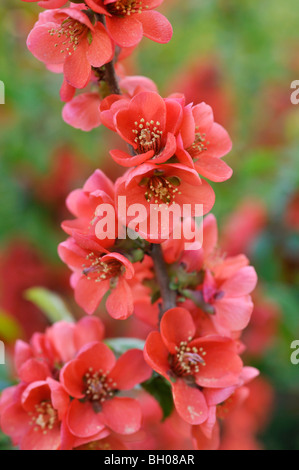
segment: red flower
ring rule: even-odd
[[[207,388],[220,388],[232,386],[238,383],[240,374],[242,370],[242,362],[237,353],[237,344],[228,338],[217,336],[210,336],[199,338],[194,338],[196,329],[193,319],[187,310],[180,308],[175,308],[167,311],[163,316],[161,323],[161,333],[151,332],[147,339],[144,352],[146,360],[151,367],[170,381],[172,386],[174,402],[178,412],[183,419],[193,425],[205,422],[208,416],[208,407],[202,389]]]
[[[132,146],[135,152],[135,157],[129,154],[120,150],[112,150],[110,154],[116,162],[124,166],[129,167],[138,165],[148,160],[152,160],[156,164],[163,163],[170,159],[176,152],[176,141],[175,136],[178,132],[181,124],[183,115],[182,108],[178,101],[169,99],[167,100],[162,99],[158,93],[150,92],[142,92],[133,97],[131,101],[127,103],[123,103],[119,111],[115,114],[114,118],[115,128],[118,133],[126,142]]]
[[[106,302],[106,307],[109,314],[116,319],[125,319],[133,313],[133,303],[132,294],[126,279],[133,278],[134,272],[133,265],[123,255],[116,253],[109,253],[98,244],[89,239],[77,236],[76,239],[70,238],[60,244],[58,250],[61,258],[74,272],[71,283],[75,291],[75,298],[78,304],[89,314],[94,313],[105,294],[110,290],[112,290]]]
[[[70,8],[64,9],[50,10],[40,14],[39,20],[34,27],[28,37],[27,44],[28,48],[36,58],[49,65],[56,65],[63,64],[63,69],[66,80],[69,84],[76,88],[84,88],[90,80],[92,67],[100,67],[112,60],[114,53],[113,45],[103,25],[98,21],[94,26],[82,9],[82,5],[77,5]]]
[[[217,249],[218,237],[217,223],[215,218],[211,213],[204,219],[203,228],[203,241],[202,250],[185,252],[180,261],[186,264],[189,271],[199,271],[201,268],[204,275],[204,280],[202,285],[198,286],[194,293],[193,299],[198,306],[208,315],[216,330],[220,334],[231,336],[232,332],[238,332],[244,329],[248,325],[253,309],[253,304],[250,294],[255,289],[257,282],[257,275],[253,267],[248,266],[249,262],[245,255],[224,258]]]
[[[88,236],[93,240],[97,242],[99,241],[95,234],[96,223],[101,219],[96,214],[97,207],[102,204],[108,204],[114,208],[114,186],[110,179],[100,170],[96,170],[85,183],[82,189],[78,189],[71,192],[68,197],[66,203],[69,210],[76,218],[76,219],[64,221],[61,226],[65,232],[70,235],[77,233],[81,235]],[[106,248],[113,245],[116,238],[110,235],[105,238],[101,239],[101,244]]]
[[[230,334],[231,331],[239,331],[244,329],[248,325],[253,309],[253,304],[249,294],[255,289],[257,282],[257,275],[253,267],[248,266],[249,262],[247,258],[243,255],[230,258],[222,259],[215,250],[215,243],[217,243],[217,225],[215,217],[210,214],[206,219],[204,225],[204,243],[203,247],[204,251],[206,272],[202,291],[204,302],[215,308],[215,315],[210,316],[217,330],[221,334]]]
[[[191,105],[184,107],[184,118],[178,143],[177,156],[182,163],[193,162],[195,169],[203,176],[215,182],[221,182],[229,179],[232,175],[232,169],[220,159],[232,149],[232,143],[226,130],[220,125],[214,122],[213,109],[205,103],[202,103],[192,107]]]
[[[61,321],[48,328],[44,334],[35,333],[28,344],[20,340],[16,342],[14,358],[16,371],[19,378],[22,382],[27,383],[44,380],[49,377],[57,379],[61,368],[68,361],[74,358],[77,352],[85,345],[91,342],[103,340],[104,334],[104,327],[101,321],[95,317],[85,317],[76,324],[68,323]]]
[[[7,389],[4,396],[5,402],[1,407],[1,427],[4,433],[10,436],[14,444],[20,446],[21,450],[59,450],[61,443],[61,436],[60,434],[61,422],[67,410],[69,399],[67,394],[59,383],[49,378],[45,381],[34,382],[26,387],[21,384],[11,389]]]
[[[106,15],[106,27],[113,40],[121,47],[129,47],[136,46],[144,36],[158,43],[168,43],[172,36],[172,28],[168,20],[161,14],[152,10],[161,4],[164,0],[86,0],[87,5],[95,12]]]
[[[61,372],[61,381],[65,389],[73,399],[67,413],[66,423],[69,430],[73,435],[83,438],[94,436],[107,427],[119,434],[131,434],[139,430],[141,423],[141,411],[139,403],[133,398],[115,396],[120,391],[130,390],[136,385],[148,379],[152,372],[143,359],[142,350],[131,350],[122,355],[117,361],[111,350],[104,343],[94,343],[82,349],[75,360],[68,363]]]
[[[101,101],[100,95],[95,92],[93,93],[84,93],[77,96],[70,101],[65,105],[63,109],[62,116],[65,122],[75,128],[80,129],[87,132],[97,127],[101,124],[99,108]]]
[[[112,94],[103,99],[100,106],[100,115],[103,125],[116,132],[116,129],[114,119],[115,114],[121,109],[129,106],[131,98],[132,98],[139,93],[147,91],[150,92],[157,92],[157,87],[153,81],[146,77],[142,76],[127,76],[118,81],[123,95],[118,95]]]
[[[190,212],[189,216],[195,216],[196,209],[196,205],[202,205],[204,214],[208,212],[212,207],[215,199],[215,195],[211,187],[206,181],[199,178],[197,172],[180,164],[170,164],[156,165],[152,163],[145,163],[135,168],[130,170],[122,177],[117,180],[116,185],[116,197],[125,196],[127,208],[126,212],[129,216],[125,217],[119,211],[118,216],[122,223],[127,226],[137,215],[131,217],[129,213],[129,207],[137,203],[144,207],[144,212],[140,214],[138,219],[139,225],[138,231],[143,238],[148,239],[153,242],[158,242],[169,237],[174,226],[164,226],[160,223],[151,228],[151,212],[159,207],[162,212],[170,210],[171,206],[179,206],[180,210],[185,203],[190,208]],[[174,217],[176,217],[175,210]]]

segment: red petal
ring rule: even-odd
[[[171,39],[173,34],[173,30],[171,25],[167,18],[160,13],[156,11],[144,11],[138,15],[138,20],[141,22],[144,36],[156,42],[161,43],[168,43]]]
[[[249,323],[254,306],[250,296],[243,296],[245,297],[229,298],[224,298],[220,300],[215,303],[216,316],[211,317],[216,327],[220,334],[227,334],[231,331],[240,331],[246,328]]]
[[[179,201],[180,204],[192,204],[191,210],[191,216],[194,216],[195,204],[202,205],[203,215],[207,214],[212,208],[215,202],[215,195],[214,191],[210,185],[204,179],[200,181],[203,183],[195,188],[193,184],[188,184],[183,181],[181,192],[183,192],[181,196],[177,198],[177,202]]]
[[[46,24],[39,26],[34,27],[30,33],[27,40],[27,46],[31,53],[39,60],[47,64],[60,64],[64,63],[67,53],[61,53],[64,47],[62,44],[64,40],[62,36],[60,39],[57,35],[50,35],[49,31],[53,28],[56,29],[58,25],[55,23],[46,23]]]
[[[97,93],[85,93],[77,96],[65,105],[63,109],[62,116],[65,122],[75,128],[84,131],[88,132],[97,127],[101,124],[99,107],[101,102],[100,97]]]
[[[84,275],[79,280],[75,288],[75,299],[79,306],[81,306],[88,314],[92,314],[96,310],[105,294],[109,289],[110,285],[108,280],[96,283],[95,281],[87,279]]]
[[[201,134],[204,133],[208,133],[212,127],[214,123],[214,117],[212,108],[210,106],[203,102],[193,107],[192,110],[195,122],[195,124]]]
[[[75,328],[73,324],[62,321],[55,323],[52,327],[47,330],[47,335],[55,349],[55,350],[59,357],[64,363],[74,358],[76,351],[73,338],[74,328]]]
[[[117,287],[113,289],[106,302],[106,307],[108,312],[112,317],[112,318],[125,320],[125,319],[132,315],[134,309],[133,304],[133,299],[131,289],[128,284],[123,278],[119,278]]]
[[[116,388],[120,390],[129,390],[133,388],[138,384],[142,383],[150,378],[152,374],[152,370],[145,362],[144,358],[143,351],[136,349],[132,349],[123,354],[118,360],[112,371],[110,372],[109,377],[114,379],[112,380],[117,383]]]
[[[77,324],[74,331],[74,342],[77,349],[79,349],[85,345],[89,343],[101,341],[104,337],[105,332],[105,328],[103,324],[99,318],[95,317],[83,317]]]
[[[82,403],[77,400],[73,400],[69,408],[67,418],[67,425],[72,434],[79,437],[83,438],[96,435],[105,428],[103,421],[103,413],[95,413],[92,407],[91,403],[87,402],[86,403]]]
[[[183,143],[183,147],[186,149],[190,147],[191,147],[195,140],[195,124],[191,106],[190,105],[184,108],[184,115],[182,125],[180,131]]]
[[[21,340],[17,340],[15,346],[14,356],[15,366],[17,370],[18,371],[21,366],[29,359],[33,357],[33,353],[31,348],[29,344]]]
[[[58,412],[59,419],[63,418],[70,402],[70,398],[60,383],[56,381],[51,378],[48,378],[47,381],[51,391],[51,398],[53,406],[53,408],[57,410]]]
[[[26,434],[30,428],[29,422],[30,418],[27,412],[24,411],[20,404],[14,404],[5,408],[1,413],[1,429],[3,432],[11,437],[15,445],[19,444],[20,441],[24,434]]]
[[[229,387],[238,383],[239,377],[242,370],[243,364],[236,351],[236,345],[233,341],[219,337],[218,339],[211,337],[204,338],[193,341],[190,345],[191,349],[194,345],[199,351],[199,353],[205,361],[205,365],[198,363],[199,371],[196,375],[196,383],[200,386],[214,388]],[[200,352],[201,348],[203,348],[203,352]]]
[[[151,160],[156,164],[164,163],[165,162],[175,155],[176,150],[177,146],[176,143],[176,139],[173,134],[169,133],[168,132],[166,143],[164,149],[157,155]]]
[[[220,124],[214,123],[210,131],[207,135],[206,138],[209,143],[207,145],[208,151],[207,149],[207,154],[215,157],[220,158],[230,152],[232,147],[232,143],[230,138],[227,132]]]
[[[124,47],[131,47],[137,45],[141,40],[143,36],[143,29],[141,24],[139,20],[138,20],[141,15],[138,15],[138,19],[133,16],[129,17],[128,16],[121,18],[115,17],[107,17],[106,22],[107,28],[113,39],[119,46]]]
[[[76,90],[77,89],[68,84],[66,80],[64,78],[60,91],[60,97],[63,102],[68,102],[72,100],[75,94]]]
[[[98,13],[107,15],[108,13],[105,7],[100,6],[98,0],[86,0],[86,4],[94,11]]]
[[[65,78],[69,84],[76,88],[80,89],[85,87],[90,80],[91,72],[91,66],[87,58],[88,43],[86,38],[86,40],[82,40],[82,42],[75,52],[70,56],[67,57],[64,64],[64,72]]]
[[[44,380],[51,375],[50,369],[47,364],[36,359],[33,358],[26,361],[20,368],[18,372],[20,378],[24,383],[29,383],[37,381]]]
[[[93,192],[100,189],[106,193],[113,198],[114,196],[114,185],[112,181],[106,176],[104,172],[98,169],[87,179],[87,180],[84,185],[83,190],[87,192]]]
[[[199,389],[192,387],[188,386],[182,379],[178,379],[173,385],[173,396],[176,409],[181,417],[190,424],[194,425],[203,423],[208,417],[208,409],[205,398],[203,394]]]
[[[170,353],[175,354],[176,352],[176,347],[179,346],[182,341],[190,341],[190,338],[193,339],[196,329],[191,315],[186,309],[177,307],[169,310],[163,315],[161,322],[161,335]]]
[[[144,356],[147,363],[157,372],[162,375],[166,378],[169,379],[167,372],[168,372],[170,368],[168,358],[169,353],[166,347],[163,342],[161,335],[157,332],[151,332],[148,337],[145,344],[144,352]]]
[[[176,135],[181,127],[183,116],[182,106],[178,103],[178,101],[171,99],[167,99],[165,100],[166,110],[166,117],[165,134],[170,133]]]
[[[65,5],[66,4],[66,0],[42,0],[38,2],[38,4],[39,6],[46,9],[54,9],[59,8]],[[28,1],[37,1],[35,0],[25,0]]]
[[[250,266],[247,266],[242,268],[232,277],[226,281],[221,285],[221,289],[225,292],[226,297],[238,297],[250,294],[255,288],[258,280],[256,272],[254,268]]]
[[[206,436],[202,431],[200,426],[194,426],[192,429],[192,433],[195,443],[196,449],[199,450],[218,450],[220,445],[220,430],[218,422],[216,422],[215,426],[214,426],[211,438],[209,440]]]
[[[55,426],[52,430],[47,430],[47,434],[43,434],[42,430],[34,431],[33,427],[29,431],[23,438],[20,446],[21,450],[45,450],[43,451],[50,450],[58,450],[61,442],[60,434],[60,430],[58,426]]]
[[[102,24],[98,22],[94,28],[94,30],[92,33],[92,41],[88,49],[87,54],[87,58],[93,67],[100,67],[107,63],[111,61],[114,55],[114,48],[111,40],[107,33],[105,28]]]
[[[141,164],[150,159],[154,156],[154,152],[155,151],[151,150],[145,153],[139,155],[133,156],[121,150],[116,149],[109,152],[111,156],[114,160],[117,163],[125,167],[133,167]]]
[[[130,398],[116,397],[111,400],[105,401],[103,405],[104,423],[116,433],[128,435],[137,432],[140,428],[142,415],[141,408],[137,400]]]
[[[222,160],[218,158],[208,156],[204,154],[198,157],[195,162],[195,167],[199,174],[215,182],[222,182],[227,180],[232,177],[233,172],[231,168]]]

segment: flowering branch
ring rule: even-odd
[[[166,311],[176,306],[176,295],[175,291],[171,290],[169,286],[169,279],[166,267],[166,263],[164,262],[162,250],[160,244],[153,244],[152,246],[151,253],[150,253],[153,260],[155,272],[158,283],[160,289],[162,301],[162,305],[160,307],[160,320]],[[116,94],[121,95],[121,91],[118,82],[115,70],[114,64],[114,60],[105,65],[105,80],[109,87],[111,94]],[[130,154],[131,153],[133,157],[135,154],[133,147],[130,145],[128,145]],[[105,20],[104,15],[98,15],[101,22],[105,25]]]

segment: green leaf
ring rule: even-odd
[[[25,298],[32,302],[42,310],[52,324],[53,323],[63,320],[69,322],[73,322],[74,318],[67,308],[63,300],[56,294],[52,292],[47,289],[39,287],[29,288],[25,293]]]
[[[1,432],[0,433],[0,450],[17,450],[13,445],[9,437],[5,435]]]
[[[131,349],[138,349],[142,350],[144,349],[145,341],[134,338],[112,338],[104,341],[117,355],[120,355]]]
[[[172,413],[174,406],[171,387],[169,383],[162,377],[155,374],[152,378],[145,382],[141,384],[142,388],[145,390],[155,398],[159,404],[162,410],[163,414],[163,421]]]
[[[177,187],[180,186],[181,182],[181,179],[179,177],[175,176],[171,176],[171,177],[166,178],[169,183],[173,186]]]
[[[8,314],[4,311],[0,309],[0,337],[6,342],[12,342],[22,335],[21,329],[18,323],[15,318]]]

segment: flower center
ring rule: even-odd
[[[206,141],[206,134],[204,133],[202,134],[198,132],[195,135],[195,140],[191,147],[188,148],[188,151],[192,158],[195,158],[199,154],[203,152],[208,150],[207,146],[211,143]],[[195,129],[198,130],[198,128]]]
[[[181,182],[180,178],[176,176],[165,177],[163,171],[159,170],[155,170],[153,176],[143,178],[139,184],[141,186],[146,188],[145,197],[146,201],[150,203],[153,199],[155,204],[159,204],[160,205],[165,204],[168,206],[175,203],[175,198],[177,194],[179,195],[183,194],[179,191],[178,186],[180,186]]]
[[[93,251],[87,255],[86,259],[87,263],[82,265],[83,270],[82,273],[90,280],[94,280],[95,282],[99,282],[110,279],[119,277],[123,273],[124,267],[120,261],[113,259],[105,261],[102,261],[102,257],[97,256]]]
[[[108,11],[110,14],[123,17],[124,16],[129,16],[136,13],[141,13],[143,9],[142,0],[117,0],[116,2],[108,4],[106,7]],[[145,6],[146,9],[149,6]]]
[[[35,405],[35,411],[29,413],[31,420],[29,424],[34,426],[34,432],[42,431],[43,434],[47,434],[47,432],[53,429],[58,422],[58,415],[56,410],[52,406],[50,402],[43,401],[39,404]]]
[[[160,122],[157,121],[156,123],[152,120],[146,122],[144,118],[141,118],[139,122],[135,121],[135,128],[131,131],[136,135],[134,140],[137,145],[137,151],[141,154],[149,151],[153,149],[156,156],[161,148],[161,142],[163,131],[159,130]]]
[[[103,403],[104,401],[113,397],[116,391],[117,385],[113,380],[114,379],[107,377],[109,376],[102,371],[104,370],[95,371],[90,367],[88,371],[83,377],[84,387],[84,391],[83,391],[86,400],[93,402]]]
[[[75,52],[80,44],[80,42],[83,37],[88,31],[87,27],[81,23],[71,18],[68,18],[62,22],[61,27],[56,29],[54,28],[48,31],[51,36],[56,36],[58,40],[54,47],[60,47],[60,53],[65,54],[71,56],[73,52]]]
[[[170,358],[172,370],[178,377],[193,375],[199,372],[199,365],[205,366],[206,364],[204,357],[208,354],[205,352],[203,348],[189,347],[187,341],[183,341],[176,348],[177,353]]]

